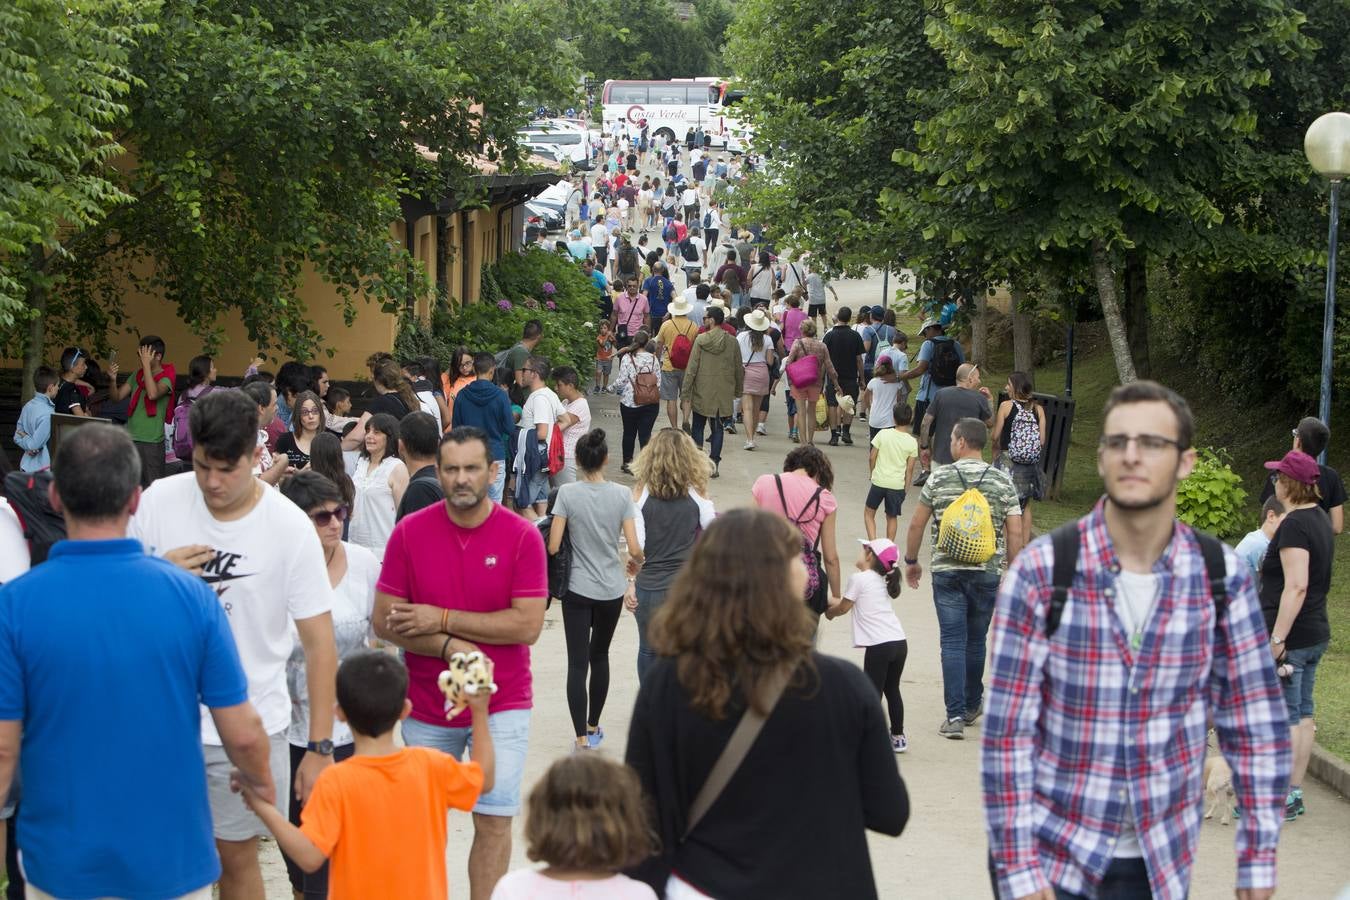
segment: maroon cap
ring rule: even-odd
[[[1269,461],[1264,464],[1265,468],[1279,472],[1303,484],[1314,485],[1318,483],[1320,476],[1320,468],[1315,459],[1307,454],[1300,451],[1290,451],[1281,459],[1277,461]]]

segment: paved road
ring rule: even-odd
[[[909,638],[909,656],[902,684],[910,751],[897,759],[910,792],[913,812],[905,834],[895,839],[873,835],[868,839],[881,898],[980,898],[989,896],[978,780],[979,728],[970,729],[961,743],[940,738],[935,731],[943,715],[936,620],[926,575],[918,591],[905,590],[895,605]],[[1309,813],[1285,830],[1280,849],[1281,895],[1327,899],[1350,882],[1350,803],[1313,782],[1305,788]],[[533,655],[535,706],[526,784],[538,778],[551,761],[569,752],[572,739],[564,694],[565,654],[559,609],[554,605]],[[720,479],[712,482],[711,495],[719,510],[750,504],[749,487],[758,474],[779,470],[783,456],[793,445],[786,440],[786,419],[781,394],[772,403],[769,437],[759,439],[759,451],[744,452],[738,439],[727,440]],[[612,689],[602,722],[607,734],[603,752],[622,758],[628,718],[635,699],[637,633],[633,616],[624,614],[612,645]],[[839,545],[845,573],[852,570],[857,538],[863,537],[862,504],[868,485],[864,440],[853,447],[824,448],[835,466],[839,502]],[[1210,822],[1204,825],[1192,895],[1200,900],[1233,896],[1233,828]],[[452,890],[460,897],[467,895],[466,859],[472,833],[468,815],[451,816],[448,861]],[[848,618],[822,624],[820,650],[861,663],[862,652],[853,648]],[[841,300],[854,307],[881,299],[881,278],[838,283]],[[606,429],[617,458],[620,427],[615,399],[592,398],[596,426]],[[285,898],[287,887],[274,844],[267,844],[269,897]],[[529,866],[520,837],[522,821],[517,818],[512,867]],[[909,498],[901,524],[903,534],[915,501]],[[622,481],[616,457],[610,469],[613,480]]]

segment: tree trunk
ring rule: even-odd
[[[1031,375],[1034,367],[1034,349],[1031,325],[1031,315],[1028,309],[1024,291],[1014,286],[1011,290],[1012,306],[1013,353],[1013,369]]]
[[[1116,288],[1115,275],[1109,251],[1100,239],[1092,241],[1092,257],[1094,274],[1108,334],[1120,382],[1125,385],[1138,379],[1131,356],[1128,338],[1122,317]]]
[[[46,259],[44,251],[40,244],[33,244],[29,250],[30,281],[26,293],[26,306],[32,316],[29,324],[28,335],[24,348],[21,400],[25,403],[34,396],[33,376],[44,359],[46,335],[45,322],[48,300],[48,290],[43,275]]]
[[[984,365],[987,359],[988,329],[987,311],[988,306],[986,289],[982,288],[976,291],[974,296],[975,314],[972,321],[971,350],[971,361]]]
[[[1126,252],[1124,274],[1124,315],[1131,356],[1139,378],[1151,378],[1151,368],[1149,350],[1149,317],[1147,275],[1147,257],[1144,251],[1137,248]]]

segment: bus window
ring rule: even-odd
[[[708,87],[708,96],[705,102],[711,105],[718,105],[720,98],[720,89],[715,85]]]
[[[648,104],[648,89],[646,85],[629,85],[615,84],[610,86],[609,97],[605,102],[617,104]]]
[[[681,85],[669,84],[650,85],[649,100],[650,105],[686,105],[688,101],[685,87]],[[703,88],[692,88],[696,95],[702,95]]]

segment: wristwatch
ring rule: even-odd
[[[331,739],[324,739],[316,742],[312,741],[307,743],[306,748],[308,752],[313,752],[325,757],[332,756],[334,752],[334,745]]]
[[[920,561],[916,558],[910,558],[906,557],[904,561],[906,565],[918,565]]]
[[[1276,637],[1272,634],[1270,641],[1272,645],[1277,646],[1282,646],[1285,642],[1285,638]]]

